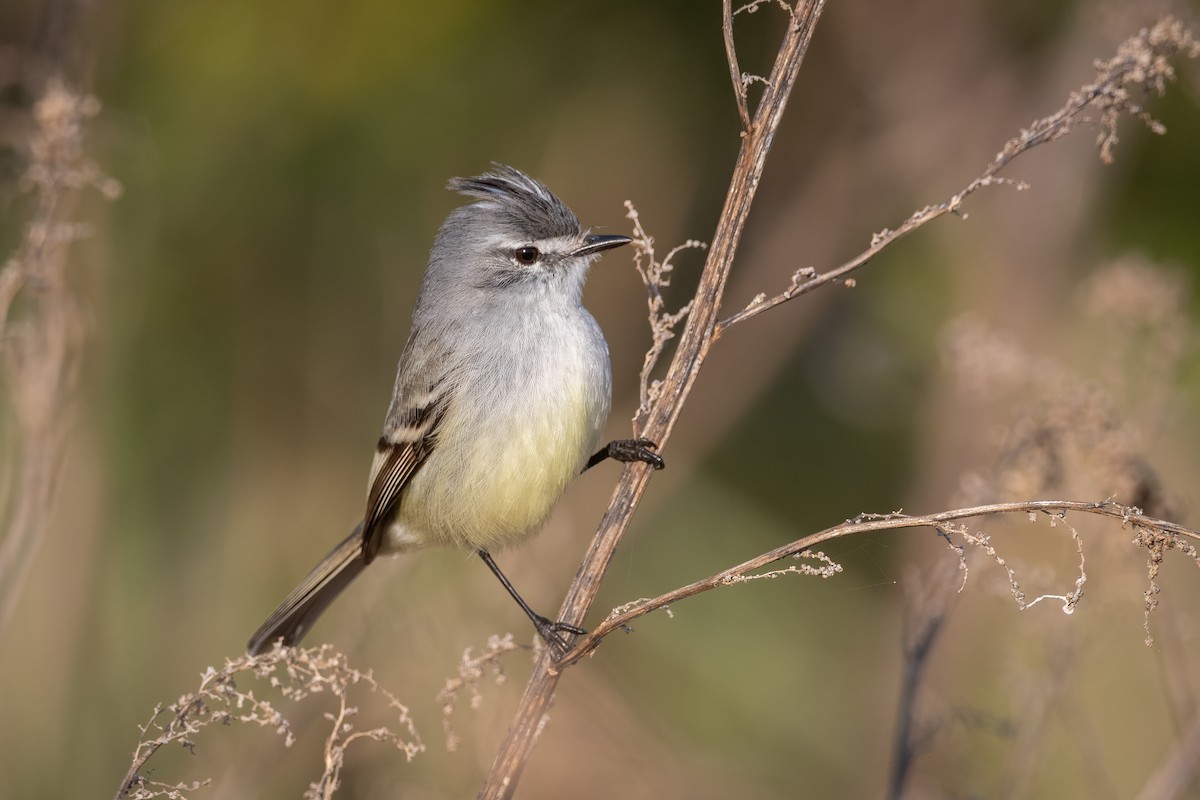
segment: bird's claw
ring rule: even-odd
[[[585,629],[571,624],[558,621],[553,621],[545,617],[538,615],[534,622],[539,635],[557,656],[561,656],[570,650],[571,643],[559,634],[564,633],[579,636],[583,636],[589,632]]]
[[[610,458],[626,463],[642,462],[651,465],[654,470],[661,470],[666,466],[662,457],[655,452],[658,446],[653,440],[642,438],[612,441],[607,447],[607,453]]]

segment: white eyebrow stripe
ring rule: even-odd
[[[510,237],[498,235],[493,235],[486,240],[488,248],[502,250],[512,250],[524,246],[534,246],[546,253],[563,253],[572,252],[580,246],[580,237],[570,236],[561,236],[539,239],[514,239]]]

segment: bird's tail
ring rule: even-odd
[[[361,522],[349,535],[331,551],[285,599],[254,633],[248,643],[248,654],[257,655],[271,648],[276,640],[282,637],[284,645],[291,646],[299,642],[332,601],[358,576],[365,566],[362,545]]]

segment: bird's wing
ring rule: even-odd
[[[362,533],[364,562],[369,564],[377,554],[383,542],[385,522],[394,508],[408,482],[433,452],[439,427],[448,407],[448,392],[440,390],[442,386],[427,384],[416,398],[417,402],[390,413],[383,437],[379,440],[363,522]],[[413,398],[417,394],[407,390],[399,394]]]

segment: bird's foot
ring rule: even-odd
[[[607,457],[626,463],[640,462],[649,464],[656,470],[661,470],[666,466],[662,457],[655,452],[657,444],[648,438],[638,438],[636,439],[614,440],[605,447]]]
[[[550,647],[556,658],[560,657],[570,650],[571,642],[561,634],[569,634],[577,636],[587,635],[588,631],[581,627],[566,623],[552,620],[537,614],[534,623],[538,633],[546,644]]]

